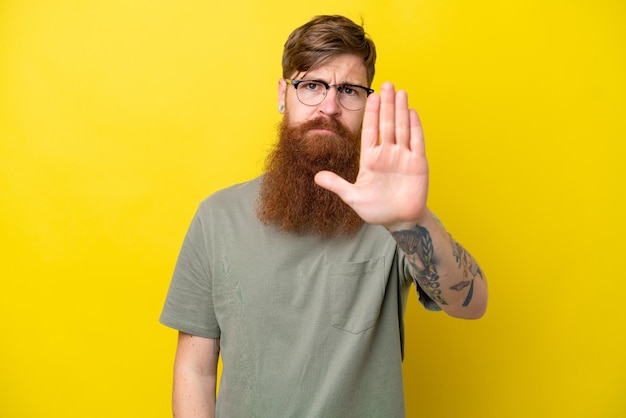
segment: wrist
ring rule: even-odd
[[[388,225],[385,225],[386,229],[393,233],[393,232],[410,230],[416,228],[416,226],[420,226],[429,229],[436,221],[430,210],[426,209],[425,213],[419,218],[413,220],[401,221],[396,222]]]

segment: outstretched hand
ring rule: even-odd
[[[315,183],[337,194],[367,223],[383,225],[391,230],[408,229],[421,222],[427,214],[428,169],[421,123],[415,110],[409,109],[407,92],[400,90],[396,92],[393,83],[382,84],[380,95],[374,93],[369,96],[365,110],[362,128],[360,163],[359,173],[354,184],[329,171],[320,171],[315,177]]]

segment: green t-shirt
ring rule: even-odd
[[[325,240],[317,237],[280,232],[277,228],[261,224],[256,217],[256,205],[260,178],[216,193],[201,204],[185,237],[160,320],[163,324],[187,333],[209,338],[220,338],[223,368],[217,402],[217,417],[339,417],[404,417],[404,401],[401,365],[403,356],[403,313],[412,278],[401,254],[389,232],[380,226],[364,225],[356,235]],[[418,287],[421,302],[429,309],[438,308]]]

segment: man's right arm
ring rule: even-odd
[[[174,377],[172,407],[174,418],[213,418],[215,414],[217,367],[219,352],[219,338],[215,339],[194,336],[183,332],[179,332],[177,349],[174,367]]]

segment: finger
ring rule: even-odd
[[[370,148],[378,145],[379,135],[379,123],[380,101],[380,96],[373,92],[368,98],[366,104],[362,126],[361,141],[362,148]]]
[[[347,181],[338,175],[332,172],[328,171],[320,171],[315,175],[314,180],[316,184],[336,194],[345,201],[351,189],[352,184]]]
[[[410,147],[412,151],[418,152],[425,155],[425,145],[422,125],[418,113],[414,109],[410,109],[409,113],[410,121]]]
[[[410,149],[410,140],[411,136],[410,125],[410,113],[408,107],[408,96],[405,90],[400,90],[396,93],[395,100],[395,135],[396,143]]]
[[[385,82],[381,87],[380,122],[380,137],[381,143],[385,143],[394,144],[396,140],[395,135],[395,92],[394,85],[389,82]]]

